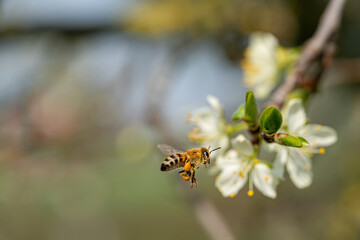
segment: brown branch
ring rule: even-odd
[[[346,0],[331,0],[325,10],[321,18],[318,26],[312,38],[311,37],[305,45],[293,72],[289,75],[287,77],[284,82],[274,93],[266,104],[266,107],[272,105],[280,109],[284,103],[289,93],[299,87],[310,86],[310,91],[316,90],[317,86],[324,71],[332,61],[336,47],[335,42],[341,19],[342,11]],[[315,71],[312,72],[309,77],[309,72],[317,63],[318,65]]]

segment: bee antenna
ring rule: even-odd
[[[210,150],[210,146],[211,147],[209,144],[208,150]]]
[[[217,147],[219,148],[216,148],[210,151],[210,153],[217,150],[221,149],[221,147]]]

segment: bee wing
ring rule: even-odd
[[[166,155],[171,155],[183,152],[185,152],[184,150],[180,150],[168,145],[164,144],[158,144],[157,146],[161,151],[163,153]]]

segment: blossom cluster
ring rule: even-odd
[[[277,185],[285,179],[285,170],[296,187],[301,189],[309,186],[313,182],[312,163],[313,154],[325,154],[325,148],[337,142],[337,134],[335,130],[329,127],[310,123],[306,115],[303,102],[309,94],[289,94],[287,101],[281,111],[273,106],[269,106],[259,114],[255,96],[259,99],[266,99],[282,80],[283,76],[292,71],[300,52],[298,48],[283,48],[274,35],[268,33],[254,32],[249,39],[249,46],[245,51],[244,58],[241,63],[245,85],[253,90],[246,92],[245,103],[234,112],[231,124],[226,121],[223,108],[219,100],[213,96],[207,96],[208,103],[212,106],[197,110],[188,116],[188,122],[195,125],[189,135],[189,139],[205,146],[221,147],[221,151],[217,151],[212,157],[216,159],[212,172],[217,172],[215,185],[224,197],[235,197],[241,189],[247,186],[247,196],[254,196],[254,187],[264,195],[270,198],[275,198]],[[259,157],[260,150],[265,151],[275,152],[275,159],[264,159],[263,154]]]
[[[215,164],[212,171],[217,173],[215,185],[224,197],[235,197],[242,188],[248,186],[247,196],[254,196],[254,187],[264,195],[270,198],[276,198],[276,188],[280,181],[284,180],[284,173],[286,168],[290,178],[296,187],[301,188],[309,187],[313,179],[311,158],[315,154],[325,154],[325,148],[337,142],[337,135],[334,129],[322,125],[309,123],[301,99],[297,98],[290,100],[279,114],[282,119],[278,129],[273,133],[268,134],[275,141],[266,141],[266,138],[261,138],[261,132],[266,132],[266,121],[274,122],[274,116],[269,115],[268,120],[266,118],[265,110],[260,118],[260,127],[257,120],[250,121],[244,112],[250,112],[246,109],[254,106],[252,101],[246,101],[245,110],[241,108],[237,112],[243,112],[242,122],[236,124],[228,123],[225,118],[223,108],[219,100],[213,96],[208,96],[207,100],[211,107],[197,110],[188,116],[188,121],[195,125],[189,136],[190,140],[195,141],[203,145],[209,145],[222,148],[217,152]],[[258,158],[260,146],[277,153],[275,159],[271,162]],[[258,126],[258,132],[252,131],[253,135],[259,137],[258,141],[251,140],[242,132],[249,129]],[[248,92],[249,96],[247,100],[252,98],[252,92]],[[256,111],[254,116],[258,119]],[[265,125],[261,125],[265,120]]]

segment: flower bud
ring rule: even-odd
[[[299,148],[304,147],[306,147],[310,144],[302,137],[296,137],[288,134],[282,133],[277,133],[276,135],[275,133],[274,141],[279,144],[282,145]]]
[[[232,120],[237,121],[245,118],[245,104],[242,104],[234,113],[232,117]]]
[[[257,106],[253,91],[251,90],[246,92],[245,109],[245,121],[252,125],[256,125],[258,116],[258,113]]]
[[[261,115],[260,120],[260,125],[261,129],[267,133],[271,134],[277,132],[280,128],[282,124],[282,116],[280,112],[277,108],[273,106],[269,106],[269,107],[265,109]]]

